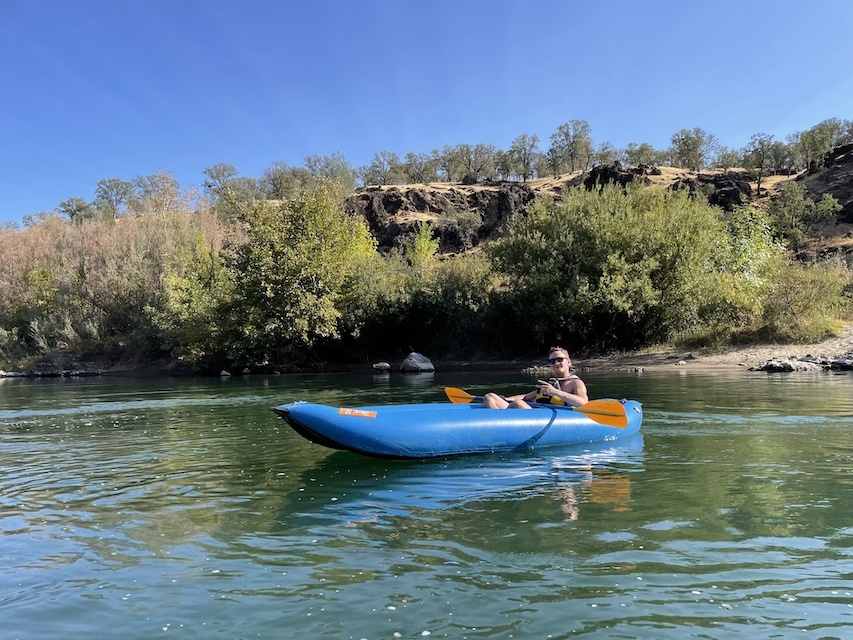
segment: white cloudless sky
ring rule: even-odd
[[[579,1],[575,0],[0,0],[0,222],[19,223],[24,215],[52,210],[70,196],[92,201],[99,179],[129,180],[163,170],[172,172],[183,189],[202,184],[204,168],[223,162],[235,166],[242,176],[259,177],[275,161],[301,166],[306,156],[340,153],[355,167],[368,164],[378,151],[426,153],[445,145],[486,143],[505,150],[518,134],[538,135],[543,151],[559,124],[578,119],[589,122],[594,143],[609,142],[618,148],[645,142],[664,150],[677,130],[699,127],[730,148],[743,148],[754,133],[767,133],[781,140],[831,117],[853,120],[853,0]]]

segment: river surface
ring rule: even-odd
[[[269,407],[301,399],[340,406],[445,401],[444,385],[514,393],[529,389],[534,378],[517,372],[382,376],[342,374],[190,379],[0,380],[0,637],[4,639],[299,638],[522,638],[526,639],[853,638],[853,373],[694,372],[685,369],[663,373],[584,373],[592,397],[626,397],[642,401],[646,413],[640,435],[604,444],[543,449],[525,453],[401,461],[375,459],[313,445],[293,432]]]

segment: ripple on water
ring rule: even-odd
[[[1,406],[3,455],[0,465],[0,520],[5,562],[0,578],[0,620],[10,637],[89,637],[104,629],[120,629],[127,640],[177,632],[188,637],[322,637],[364,637],[543,638],[621,638],[842,637],[853,621],[853,532],[849,519],[853,466],[849,387],[779,379],[715,380],[632,378],[593,381],[643,399],[647,417],[639,441],[519,455],[404,462],[373,460],[316,447],[291,432],[267,408],[293,396],[381,400],[376,389],[364,396],[334,379],[287,381],[195,384],[187,395],[166,388],[134,397],[132,390],[111,395],[109,382],[59,402],[44,385],[29,408]],[[387,396],[401,402],[430,393],[426,386],[410,397],[403,382]]]

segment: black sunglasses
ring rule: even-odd
[[[548,360],[549,364],[552,365],[559,363],[561,363],[567,359],[563,357],[558,357],[556,358],[552,358]]]

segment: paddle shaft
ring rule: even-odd
[[[582,413],[597,422],[611,426],[622,428],[626,427],[628,423],[627,416],[623,405],[618,400],[593,400],[581,406],[556,405],[537,403],[530,403],[532,406],[574,411]],[[475,396],[461,389],[446,386],[445,391],[449,400],[454,403],[461,403],[482,402],[483,396]]]
[[[556,408],[574,410],[578,410],[583,407],[579,407],[568,405],[561,405],[546,403],[540,403],[532,401],[524,401],[531,406],[540,407]],[[482,402],[485,398],[482,396],[471,396],[470,403],[478,402]],[[509,402],[510,402],[506,397],[502,396],[500,397]]]

